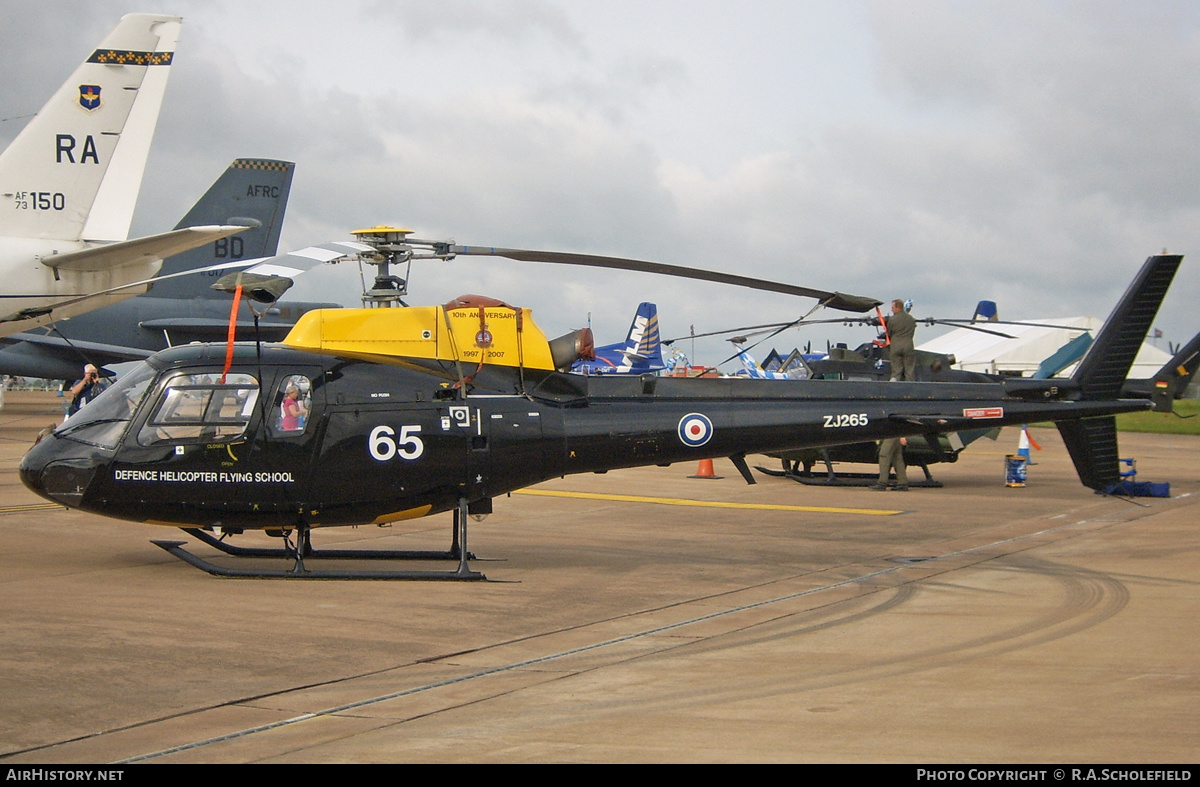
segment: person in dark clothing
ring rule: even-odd
[[[71,389],[71,401],[67,409],[68,416],[73,415],[82,407],[100,395],[109,385],[108,381],[100,378],[97,367],[89,363],[84,368],[84,377],[73,385]]]

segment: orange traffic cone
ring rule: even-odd
[[[714,480],[723,478],[723,476],[716,476],[714,472],[714,468],[712,459],[703,459],[699,461],[697,472],[695,475],[688,476],[689,478],[710,479]]]

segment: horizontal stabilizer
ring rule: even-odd
[[[40,309],[30,309],[18,314],[0,318],[0,322],[40,318],[28,326],[41,325],[88,310],[75,308],[86,302],[126,292],[133,289],[144,289],[149,285],[171,279],[221,271],[239,270],[262,275],[297,275],[321,263],[342,259],[355,252],[350,246],[366,248],[360,244],[343,244],[333,243],[318,247],[310,247],[276,257],[239,260],[188,270],[127,283],[105,290],[62,300]],[[27,329],[24,325],[14,329],[10,324],[8,333]],[[176,230],[168,235],[206,228],[190,228],[186,230]],[[231,226],[220,228],[241,231],[247,227]],[[201,244],[211,241],[212,237],[202,239]],[[340,252],[330,250],[342,247],[347,247]]]
[[[246,230],[247,226],[216,225],[212,226],[191,227],[131,240],[116,242],[77,251],[48,256],[42,259],[42,263],[57,270],[84,271],[104,271],[136,263],[143,263],[164,258]]]
[[[153,350],[135,348],[103,342],[96,342],[77,339],[68,340],[52,334],[30,333],[20,333],[4,337],[4,343],[9,344],[21,343],[55,349],[69,350],[77,357],[80,352],[88,354],[98,354],[119,361],[126,361],[147,358],[154,354]]]
[[[198,317],[181,317],[146,320],[139,323],[139,327],[149,330],[184,333],[191,335],[205,335],[216,338],[224,338],[228,333],[230,320]],[[236,329],[240,332],[251,332],[255,327],[255,323],[239,319],[236,323]],[[279,326],[269,323],[265,324],[260,322],[259,328],[282,328],[283,332],[278,338],[282,338],[292,327],[291,323]]]
[[[18,340],[14,343],[5,345],[0,356],[0,362],[5,374],[61,380],[74,380],[79,378],[84,362],[90,362],[101,368],[111,364],[144,359],[151,353],[133,355],[131,349],[100,343],[73,341],[69,344],[58,338],[58,344],[44,341],[48,336],[31,333],[23,333],[3,339],[6,343],[17,337],[33,337],[31,341]]]
[[[217,264],[204,268],[129,282],[100,291],[65,298],[37,307],[24,309],[0,316],[0,338],[75,316],[124,299],[139,290],[143,292],[153,283],[178,277],[259,265],[265,260],[252,259]],[[237,226],[235,230],[246,229]]]
[[[1079,360],[1087,351],[1093,341],[1089,333],[1084,332],[1070,340],[1042,362],[1031,377],[1038,379],[1048,379]]]

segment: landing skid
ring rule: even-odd
[[[457,546],[445,551],[426,550],[369,550],[313,549],[311,547],[304,553],[303,558],[387,560],[458,560],[459,556]],[[295,548],[252,548],[240,547],[219,539],[198,528],[180,528],[184,532],[213,547],[227,554],[240,557],[295,558]],[[467,559],[477,559],[472,552]]]
[[[314,550],[311,545],[311,529],[304,524],[296,527],[296,544],[281,548],[245,548],[228,544],[197,528],[182,528],[186,533],[225,553],[236,557],[269,558],[285,558],[295,561],[289,569],[231,568],[214,564],[187,551],[182,541],[151,541],[180,560],[215,576],[236,578],[286,579],[448,580],[461,581],[487,580],[485,574],[469,569],[468,560],[475,559],[474,555],[460,546],[466,543],[467,502],[463,501],[454,513],[454,542],[448,551],[375,550]],[[377,560],[458,560],[458,567],[454,570],[411,570],[407,571],[310,569],[305,566],[305,559]]]
[[[827,462],[827,472],[822,474],[813,472],[811,466],[801,469],[798,463],[793,463],[783,460],[783,470],[771,470],[757,465],[755,469],[770,476],[786,478],[807,485],[861,487],[870,486],[878,482],[878,473],[835,473]],[[917,467],[924,471],[925,478],[921,480],[909,479],[908,486],[914,488],[942,488],[943,484],[932,477],[927,465],[918,465],[909,467],[910,471]]]

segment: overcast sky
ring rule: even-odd
[[[912,297],[916,316],[969,316],[980,297],[996,300],[1005,319],[1107,314],[1144,258],[1165,248],[1187,256],[1158,321],[1168,340],[1186,341],[1200,326],[1190,308],[1200,297],[1200,4],[1193,2],[942,2],[623,0],[345,0],[341,2],[181,0],[156,5],[105,0],[6,0],[0,59],[0,143],[6,144],[125,12],[167,12],[185,19],[134,223],[135,235],[168,230],[235,157],[283,158],[297,163],[282,248],[347,238],[350,230],[386,223],[465,243],[619,255],[734,272],[885,299]],[[619,340],[640,300],[656,300],[666,337],[797,316],[811,301],[659,277],[503,261],[458,260],[414,269],[411,302],[425,305],[471,291],[529,307],[551,337],[591,321],[600,344]],[[358,273],[344,266],[297,284],[292,296],[357,304]],[[810,328],[778,337],[776,347],[868,340],[872,334]],[[719,342],[699,343],[699,360],[713,364],[727,354]]]

